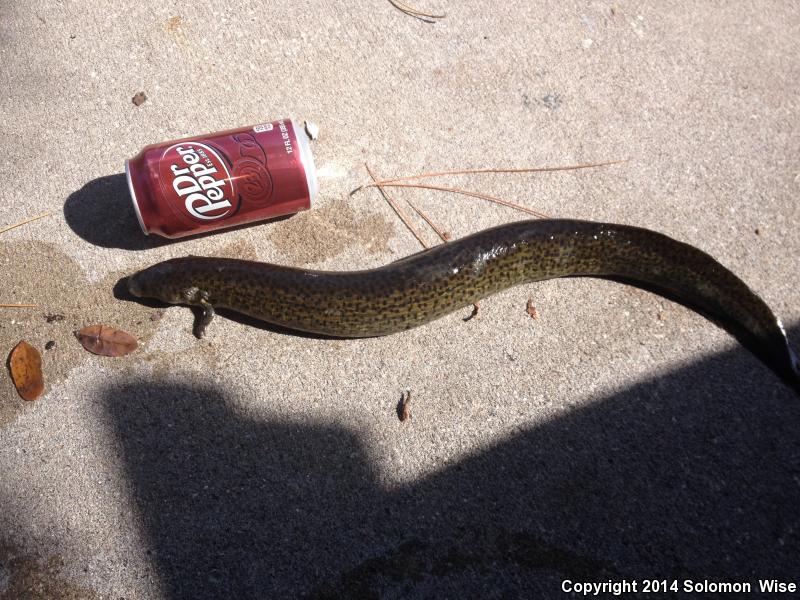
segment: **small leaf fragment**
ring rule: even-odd
[[[467,322],[478,317],[479,315],[480,307],[479,302],[475,302],[474,304],[473,302],[473,309],[470,315],[461,319],[465,322]]]
[[[130,334],[124,331],[99,324],[86,327],[80,330],[75,332],[77,338],[86,350],[95,354],[110,357],[117,357],[124,356],[134,351],[138,346],[137,340]]]
[[[526,305],[526,311],[530,317],[534,320],[539,320],[539,315],[532,298],[529,298]]]
[[[147,97],[144,91],[140,91],[134,95],[132,99],[133,104],[138,107],[142,105],[147,99]]]
[[[398,404],[397,411],[399,420],[403,422],[411,418],[410,404],[411,400],[411,390],[407,388],[405,394],[401,394],[401,398]]]
[[[9,354],[8,365],[14,385],[22,398],[27,401],[32,401],[39,397],[44,391],[44,385],[41,364],[41,355],[37,349],[22,339]]]

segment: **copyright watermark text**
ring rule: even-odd
[[[731,582],[703,580],[699,581],[688,579],[681,580],[653,579],[608,581],[600,582],[584,582],[567,579],[562,581],[561,588],[563,592],[589,597],[604,595],[621,596],[634,593],[643,594],[661,594],[670,592],[697,593],[709,594],[748,593],[754,592],[780,594],[797,593],[798,585],[794,582],[789,582],[770,579],[760,579],[756,582]]]

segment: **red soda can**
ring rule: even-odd
[[[308,136],[294,120],[280,120],[254,126],[166,142],[145,147],[139,154],[125,162],[125,171],[134,208],[144,234],[154,233],[167,238],[177,238],[295,213],[309,208],[319,189]]]

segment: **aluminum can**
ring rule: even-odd
[[[292,120],[280,120],[269,123],[146,146],[139,154],[125,162],[126,176],[136,216],[145,235],[155,234],[168,238],[178,238],[295,213],[309,208],[319,189],[308,137],[302,127]]]

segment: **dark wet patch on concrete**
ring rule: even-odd
[[[274,225],[270,239],[280,251],[288,263],[300,265],[323,261],[341,253],[350,246],[364,248],[369,252],[375,254],[389,252],[388,242],[394,236],[395,230],[393,223],[384,215],[373,213],[362,214],[355,211],[346,198],[332,201],[321,208],[301,213],[287,220]]]
[[[13,545],[0,542],[0,600],[44,599],[57,600],[94,600],[102,597],[89,588],[75,585],[60,577],[65,561],[59,556],[41,557],[26,553]]]
[[[254,246],[248,241],[240,239],[241,240],[236,240],[212,252],[211,255],[216,257],[233,258],[248,260],[258,260],[258,254]]]
[[[0,262],[0,279],[4,284],[2,300],[6,302],[36,304],[36,308],[4,309],[0,323],[0,353],[3,357],[5,377],[0,378],[0,428],[9,425],[26,409],[25,403],[18,398],[5,366],[5,357],[22,338],[41,352],[46,394],[55,385],[66,379],[69,370],[86,358],[87,354],[75,338],[73,332],[85,326],[100,323],[123,329],[144,342],[152,336],[158,326],[159,320],[150,318],[157,309],[135,303],[120,302],[113,294],[114,285],[123,274],[113,273],[96,282],[89,282],[82,268],[73,259],[50,244],[34,241],[16,241],[8,243],[0,243],[0,257],[24,257],[25,260]],[[106,367],[125,368],[132,364],[131,360],[94,357]]]
[[[0,429],[16,420],[21,413],[26,409],[26,402],[19,398],[10,396],[4,400],[0,401]]]

